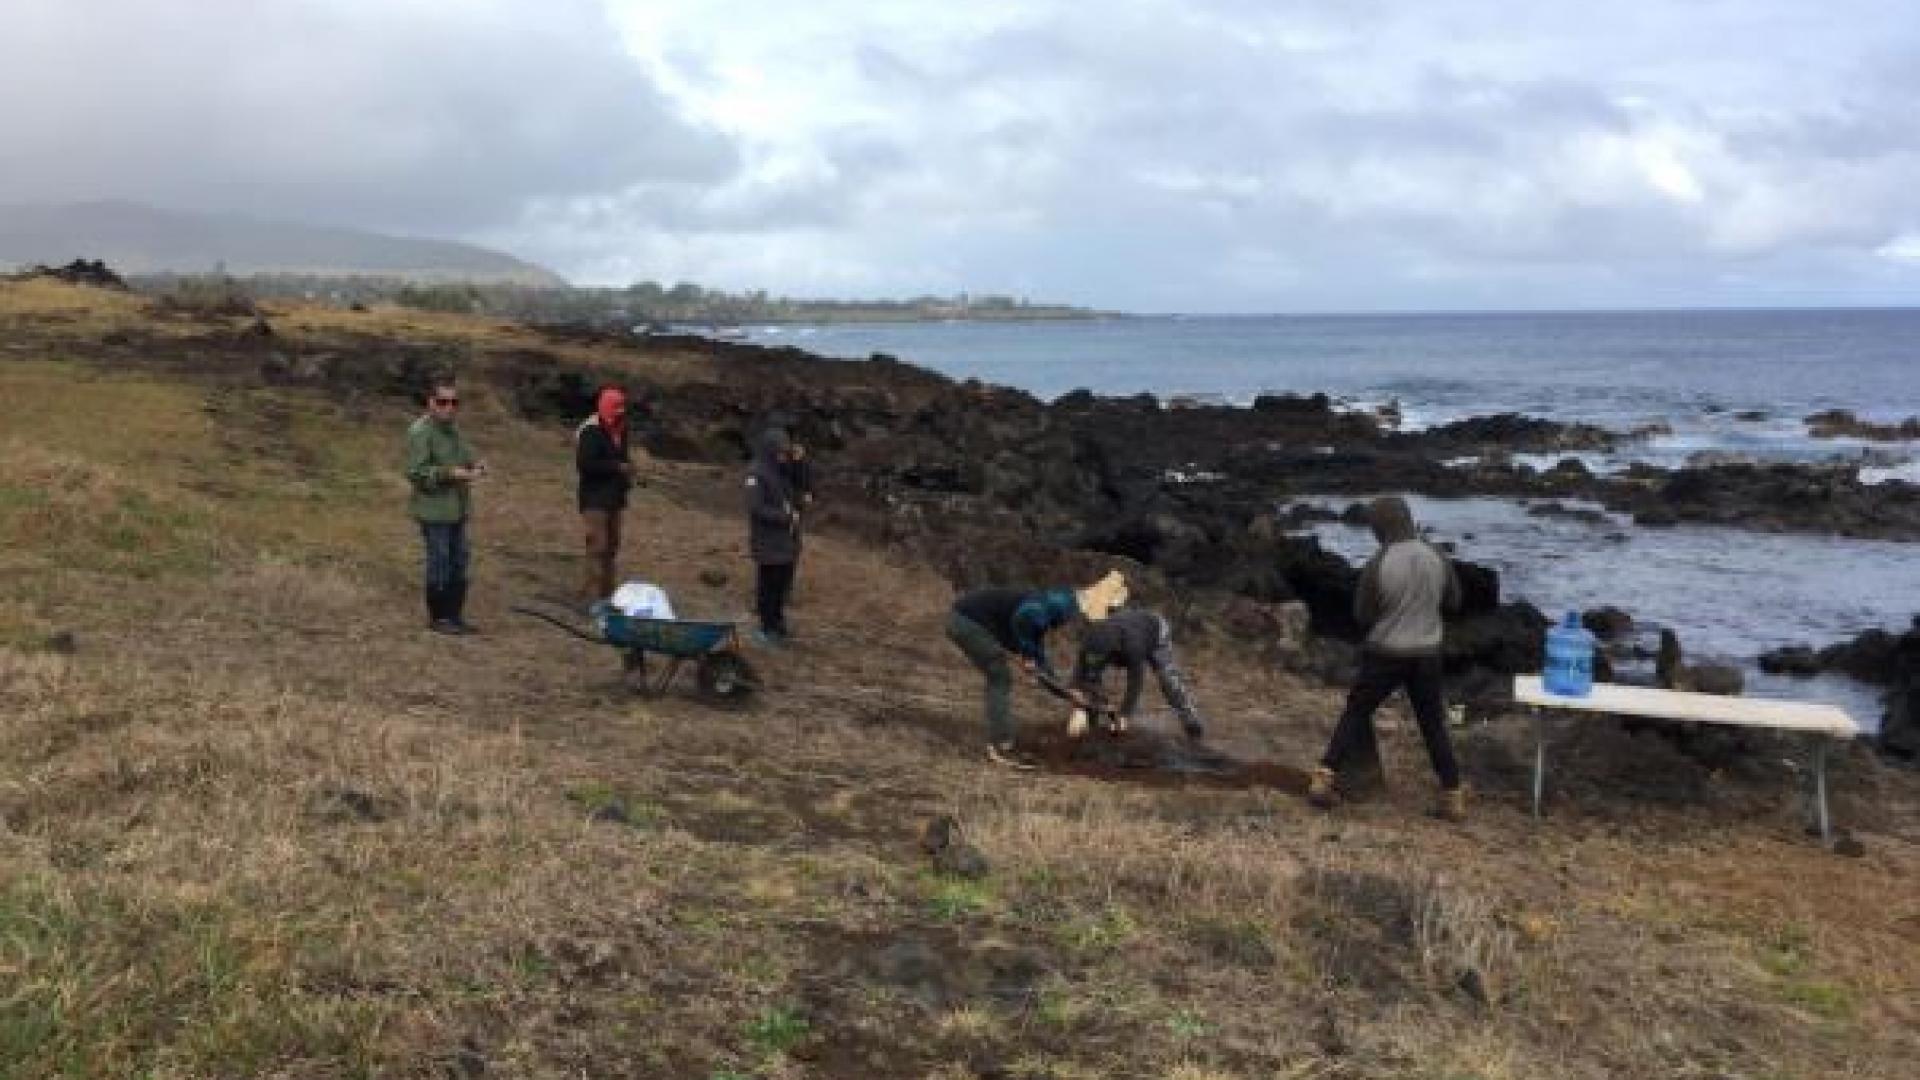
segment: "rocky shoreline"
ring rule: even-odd
[[[770,418],[786,425],[821,455],[841,524],[917,549],[961,585],[991,580],[1045,580],[1117,555],[1139,565],[1147,596],[1176,607],[1189,631],[1273,643],[1278,660],[1337,682],[1350,672],[1358,631],[1349,614],[1357,568],[1301,533],[1301,497],[1407,491],[1438,496],[1489,496],[1529,500],[1535,513],[1592,518],[1597,504],[1647,526],[1685,523],[1907,541],[1920,539],[1920,489],[1904,483],[1867,485],[1833,466],[1736,464],[1669,470],[1639,465],[1618,476],[1599,477],[1570,457],[1545,470],[1513,463],[1514,456],[1609,451],[1635,436],[1507,414],[1472,418],[1417,433],[1394,432],[1376,416],[1340,410],[1327,396],[1259,398],[1249,409],[1205,404],[1171,409],[1148,395],[1112,399],[1077,391],[1049,404],[1011,388],[951,380],[883,355],[862,361],[824,360],[797,349],[688,340],[625,346],[643,354],[665,346],[699,350],[715,359],[718,378],[658,387],[649,443],[663,456],[713,461],[737,458],[749,427]],[[1495,570],[1463,560],[1468,605],[1449,628],[1447,661],[1457,697],[1493,708],[1514,672],[1537,670],[1547,617],[1530,604],[1505,600]],[[582,387],[553,387],[536,377],[523,386],[525,407],[568,415],[580,407]],[[1833,667],[1874,685],[1896,688],[1903,675],[1890,659],[1879,668]]]
[[[1616,477],[1598,477],[1570,457],[1545,470],[1512,463],[1513,456],[1609,451],[1635,436],[1507,414],[1477,417],[1411,434],[1392,431],[1377,417],[1340,410],[1327,396],[1259,398],[1249,409],[1210,405],[1170,409],[1151,397],[1105,398],[1078,391],[1049,404],[1006,388],[950,381],[894,360],[824,361],[798,350],[725,345],[715,355],[729,365],[793,369],[805,383],[850,381],[882,396],[776,393],[750,411],[786,422],[867,497],[889,508],[888,530],[931,547],[957,581],[1043,577],[1060,557],[1022,548],[1014,537],[1035,536],[1043,548],[1126,557],[1181,596],[1190,621],[1235,636],[1282,641],[1287,661],[1334,680],[1346,677],[1358,631],[1349,614],[1356,569],[1306,536],[1277,508],[1298,496],[1409,491],[1438,496],[1492,496],[1530,500],[1531,512],[1585,518],[1599,512],[1567,502],[1598,504],[1647,526],[1683,523],[1908,541],[1920,539],[1920,490],[1909,484],[1866,485],[1833,466],[1736,464],[1668,470],[1639,465]],[[1468,604],[1449,630],[1448,665],[1461,698],[1499,697],[1513,672],[1537,670],[1546,617],[1529,603],[1503,601],[1497,572],[1464,560]],[[690,411],[687,386],[663,399],[657,441],[671,451],[676,439],[707,445],[731,440],[739,387],[711,387],[736,403],[732,416],[711,400]],[[1897,693],[1908,673],[1893,650],[1827,667]]]
[[[1487,496],[1530,501],[1538,514],[1592,515],[1585,503],[1630,516],[1639,526],[1697,524],[1902,541],[1920,540],[1920,487],[1897,481],[1870,486],[1835,466],[1734,464],[1668,469],[1639,465],[1615,475],[1598,476],[1570,455],[1613,450],[1636,436],[1508,414],[1477,417],[1413,433],[1394,431],[1382,417],[1341,410],[1326,395],[1261,397],[1250,406],[1168,407],[1149,395],[1113,399],[1077,391],[1049,404],[1015,389],[951,379],[880,354],[865,361],[828,360],[794,348],[661,335],[640,339],[578,327],[543,328],[549,346],[459,356],[443,347],[348,334],[323,349],[291,344],[258,323],[203,335],[191,350],[128,338],[109,344],[145,362],[188,362],[211,371],[251,370],[270,383],[312,386],[347,397],[403,395],[448,366],[485,378],[526,418],[570,421],[587,411],[598,382],[617,378],[640,392],[648,450],[666,459],[730,464],[742,460],[749,436],[768,421],[783,424],[812,449],[823,468],[825,527],[848,530],[930,560],[960,587],[986,581],[1065,579],[1119,556],[1136,564],[1141,595],[1175,614],[1187,635],[1222,635],[1272,650],[1275,661],[1337,681],[1351,671],[1358,632],[1349,611],[1358,569],[1299,530],[1305,510],[1280,508],[1303,498],[1404,492],[1441,497]],[[1530,604],[1504,599],[1497,572],[1466,560],[1467,607],[1448,629],[1447,667],[1459,699],[1496,709],[1512,673],[1538,670],[1546,617]],[[564,354],[583,343],[628,359],[597,367]],[[1548,469],[1515,462],[1515,455],[1567,455]],[[1906,670],[1890,666],[1875,680],[1897,694]]]

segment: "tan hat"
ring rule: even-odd
[[[1111,571],[1097,582],[1076,592],[1076,599],[1079,610],[1084,617],[1093,621],[1103,620],[1115,609],[1125,603],[1128,597],[1128,588],[1123,574],[1116,570]]]

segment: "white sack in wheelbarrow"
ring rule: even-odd
[[[629,618],[670,619],[675,618],[667,593],[657,585],[637,581],[624,583],[611,596],[611,605]]]

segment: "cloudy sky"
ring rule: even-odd
[[[893,0],[5,0],[0,81],[0,203],[115,198],[481,241],[541,262],[584,284],[676,279],[801,296],[1001,292],[1129,310],[1252,311],[1920,303],[1920,15],[1909,0],[1647,0],[1525,5],[1503,0]]]

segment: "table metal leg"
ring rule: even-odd
[[[1830,818],[1827,797],[1827,784],[1826,769],[1828,741],[1824,736],[1815,736],[1813,781],[1814,785],[1814,809],[1822,843],[1828,846],[1832,843]]]
[[[1534,770],[1532,794],[1532,803],[1533,815],[1538,819],[1542,814],[1544,783],[1546,739],[1544,720],[1540,710],[1536,709],[1532,713],[1532,722],[1536,745],[1534,759]]]

